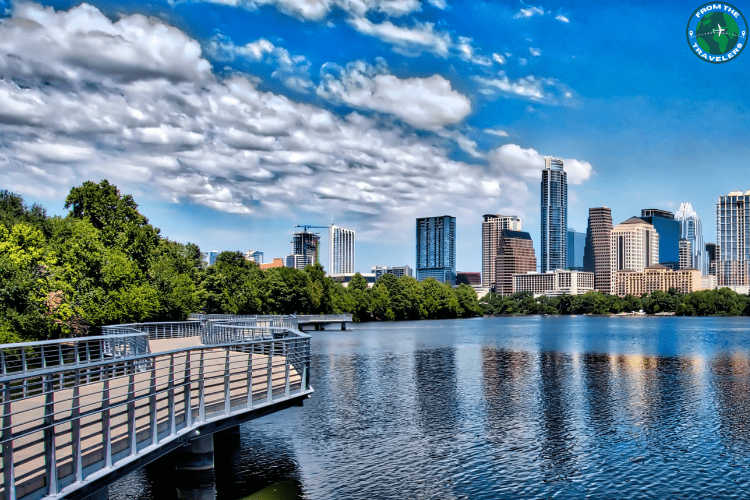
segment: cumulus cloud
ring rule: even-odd
[[[370,13],[381,13],[390,17],[399,17],[422,10],[422,3],[418,0],[194,0],[244,8],[250,10],[254,10],[263,5],[272,5],[282,12],[302,20],[320,21],[327,17],[332,10],[337,9],[355,17],[363,17]],[[428,0],[429,4],[438,9],[444,9],[448,6],[444,0]]]
[[[69,188],[86,180],[108,178],[126,192],[140,191],[175,202],[204,205],[215,210],[265,217],[287,216],[305,211],[323,214],[342,214],[343,219],[354,220],[371,239],[412,228],[414,213],[467,212],[482,214],[488,205],[520,206],[529,201],[529,171],[540,168],[536,151],[501,147],[487,155],[477,151],[475,142],[454,132],[418,132],[373,113],[353,112],[344,116],[270,92],[262,92],[252,80],[237,74],[220,80],[212,74],[196,43],[179,30],[143,16],[130,16],[113,23],[92,7],[83,6],[59,13],[32,3],[16,5],[10,17],[0,21],[0,186],[31,196],[63,197]],[[359,63],[341,69],[339,77],[326,80],[322,91],[357,108],[367,97],[383,111],[414,125],[428,128],[461,121],[470,110],[470,103],[443,78],[400,79],[384,70]],[[454,161],[446,137],[488,160],[487,165]],[[571,166],[571,182],[583,181],[592,173],[590,164],[568,160]],[[103,33],[113,34],[101,57],[95,48]],[[125,66],[110,73],[106,68],[118,57],[125,57]],[[276,50],[258,41],[258,53],[265,58]],[[395,109],[398,102],[408,111]]]
[[[541,172],[545,163],[545,157],[532,148],[525,149],[515,144],[506,144],[490,152],[488,156],[491,169],[499,175],[506,175],[511,172],[520,176],[536,180],[541,178]],[[567,173],[568,183],[578,185],[589,179],[593,171],[593,167],[589,162],[572,159],[563,159],[564,169]]]
[[[374,37],[392,45],[396,51],[404,55],[413,56],[426,52],[442,57],[447,57],[453,44],[449,34],[435,29],[434,24],[427,22],[423,23],[415,22],[413,27],[406,27],[398,26],[389,21],[376,24],[365,18],[360,17],[349,19],[349,24],[361,34]]]
[[[389,73],[382,59],[377,67],[362,61],[355,61],[342,68],[336,65],[328,65],[323,69],[321,82],[317,89],[318,96],[343,103],[354,107],[370,109],[383,113],[394,115],[412,126],[423,129],[433,129],[461,122],[471,111],[471,104],[468,98],[453,89],[449,81],[437,74],[427,78],[411,78],[401,79]]]
[[[536,57],[540,56],[541,54],[541,49],[537,48],[530,47],[529,50],[531,56]]]
[[[563,84],[557,80],[552,78],[537,77],[532,75],[513,80],[508,77],[506,71],[499,71],[496,77],[475,76],[471,78],[481,86],[479,92],[489,97],[507,96],[520,98],[532,101],[556,105],[569,103],[572,98],[572,92]]]
[[[557,20],[564,23],[570,23],[570,18],[562,14],[560,14],[555,17],[556,21]]]

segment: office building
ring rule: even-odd
[[[546,273],[535,273],[518,274],[514,275],[514,292],[530,291],[536,296],[545,295],[549,297],[564,295],[580,295],[594,290],[594,273],[579,271],[563,270],[559,269],[554,271],[550,271]]]
[[[284,267],[292,268],[300,270],[304,270],[305,267],[309,265],[314,265],[314,254],[304,255],[296,254],[293,254],[285,256],[284,261]]]
[[[262,270],[280,267],[286,267],[285,264],[285,260],[281,258],[272,258],[272,262],[267,263],[263,263],[259,265],[260,269]]]
[[[716,234],[718,247],[716,264],[718,287],[730,287],[736,290],[743,290],[750,285],[750,242],[746,241],[750,233],[750,192],[732,191],[728,195],[719,197],[716,207]]]
[[[329,262],[328,273],[332,274],[353,273],[355,266],[355,231],[331,225],[329,229]]]
[[[709,275],[716,276],[716,265],[717,257],[719,250],[718,246],[714,243],[706,243],[705,248],[706,253],[705,258],[709,263]]]
[[[679,241],[681,237],[680,222],[675,219],[675,215],[671,212],[664,210],[651,208],[641,210],[641,219],[653,226],[659,236],[659,255],[660,263],[674,270],[679,269]]]
[[[481,276],[479,272],[457,272],[456,276],[456,285],[466,284],[472,286],[481,286]]]
[[[392,274],[398,278],[400,278],[404,276],[413,277],[413,273],[411,267],[407,265],[402,266],[398,266],[392,267],[382,266],[384,267],[373,266],[371,270],[377,279],[386,274]]]
[[[244,254],[244,258],[249,261],[255,262],[257,265],[263,264],[263,256],[264,256],[263,252],[252,250],[250,250]]]
[[[304,261],[310,263],[307,265],[312,265],[320,262],[319,254],[320,248],[320,233],[298,232],[293,234],[293,239],[292,243],[293,249],[292,255],[301,255]]]
[[[679,239],[679,265],[678,269],[689,269],[694,268],[691,250],[691,241],[684,239]]]
[[[632,217],[613,228],[610,239],[612,260],[611,266],[612,290],[614,290],[616,272],[626,270],[640,273],[645,269],[659,262],[659,236],[653,226],[637,217]]]
[[[214,264],[215,264],[217,258],[220,252],[215,250],[209,252],[208,261],[208,265],[210,266]]]
[[[583,270],[584,264],[584,258],[586,238],[586,234],[577,232],[573,228],[568,228],[566,235],[567,235],[567,264],[566,269],[573,270]]]
[[[666,291],[673,288],[682,293],[689,293],[702,289],[702,280],[700,271],[696,269],[684,269],[675,271],[660,264],[655,264],[645,268],[640,272],[628,269],[617,271],[615,275],[614,294],[623,297],[627,295],[639,296],[652,293],[657,290]]]
[[[349,284],[356,273],[342,273],[338,274],[328,275],[334,282],[342,284],[344,287],[348,287]],[[371,273],[358,273],[363,277],[367,283],[368,288],[372,288],[377,280],[375,274]]]
[[[427,278],[433,278],[440,282],[455,285],[455,253],[456,217],[447,216],[420,218],[416,219],[416,267],[417,279],[421,281]]]
[[[502,295],[509,295],[513,293],[513,276],[517,274],[523,274],[536,271],[536,258],[531,238],[528,232],[504,230],[501,232],[496,261],[496,283],[494,287],[495,293]]]
[[[550,270],[563,269],[567,267],[567,175],[564,169],[563,160],[546,156],[544,168],[542,172],[541,191],[541,272],[544,273]]]
[[[483,214],[482,231],[482,269],[481,273],[482,281],[482,285],[489,287],[493,287],[495,283],[495,264],[500,237],[502,230],[522,231],[521,220],[516,216],[507,216],[499,214]]]
[[[611,280],[611,235],[612,227],[611,209],[607,207],[596,207],[589,209],[588,225],[584,253],[584,271],[594,273],[595,289],[603,293],[610,294]]]
[[[705,255],[705,245],[703,240],[703,236],[701,220],[693,209],[690,203],[682,203],[676,213],[676,218],[680,225],[680,238],[690,241],[691,245],[692,259],[691,257],[692,267],[701,271],[702,275],[709,275],[709,262]]]

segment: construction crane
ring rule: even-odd
[[[308,229],[312,229],[316,228],[327,229],[330,227],[328,226],[319,226],[303,224],[304,225],[296,225],[293,227],[299,228],[303,228],[303,232],[305,235],[308,234]],[[307,237],[305,236],[302,241],[302,250],[303,260],[306,266],[308,264],[307,257],[307,245],[308,247]]]

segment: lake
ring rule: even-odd
[[[218,499],[377,499],[612,498],[750,498],[750,318],[528,316],[349,325],[348,331],[313,331],[311,383],[316,392],[303,405],[243,424],[239,435],[217,436],[216,470]],[[110,500],[175,498],[169,463],[163,460],[134,473],[110,487]]]

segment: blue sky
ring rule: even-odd
[[[335,224],[357,231],[356,269],[367,272],[374,265],[414,265],[414,218],[448,214],[458,217],[457,269],[467,272],[481,270],[481,215],[489,212],[520,216],[538,251],[540,173],[545,155],[564,157],[569,175],[569,226],[585,231],[588,207],[609,205],[616,224],[647,208],[675,209],[689,201],[703,221],[705,241],[715,241],[714,209],[717,196],[750,188],[744,168],[748,154],[748,53],[726,64],[708,64],[691,53],[684,34],[688,19],[700,2],[620,2],[608,6],[582,2],[492,2],[436,0],[219,0],[215,1],[2,3],[0,26],[0,186],[46,206],[51,213],[61,214],[69,187],[106,178],[134,196],[145,215],[171,239],[198,243],[203,250],[262,250],[267,260],[288,254],[294,224]],[[733,4],[750,15],[750,4]]]

